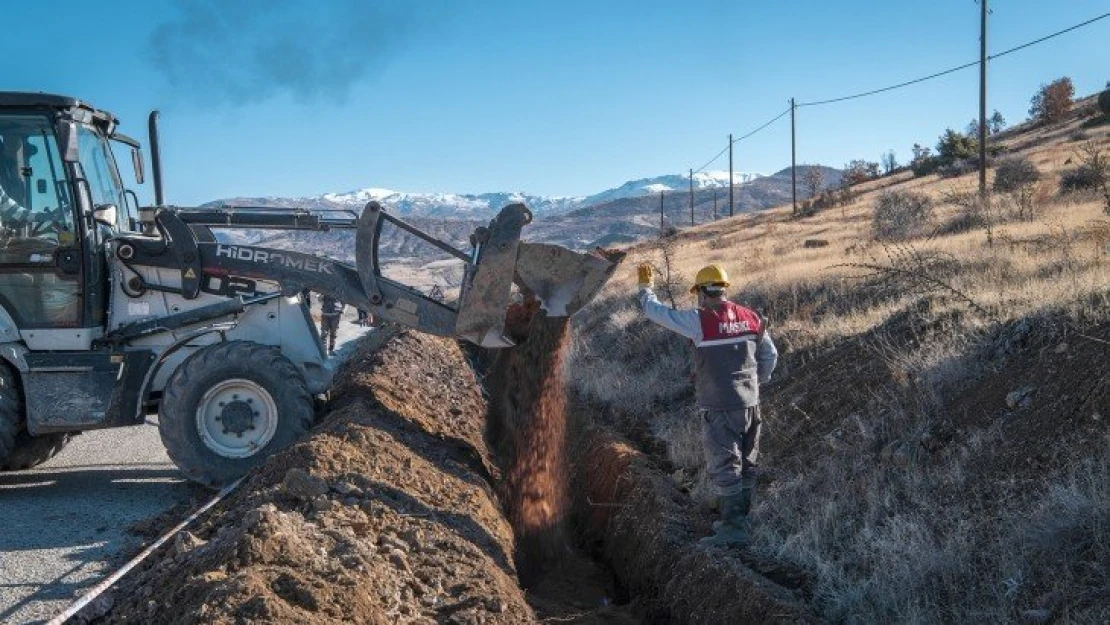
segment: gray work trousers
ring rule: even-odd
[[[325,314],[321,318],[321,342],[330,350],[334,350],[336,340],[339,326],[340,318],[340,314],[330,315]]]
[[[713,410],[702,410],[702,419],[703,442],[709,478],[720,496],[729,496],[737,494],[745,487],[754,487],[761,425],[760,408],[756,406],[725,411]]]

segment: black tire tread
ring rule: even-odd
[[[23,408],[22,395],[20,391],[15,373],[6,362],[0,362],[0,466],[4,466],[16,447],[16,442],[20,432],[23,428]]]
[[[47,461],[59,453],[70,441],[72,437],[70,433],[50,433],[32,437],[25,428],[17,434],[14,448],[2,464],[0,470],[7,471],[17,471],[31,468]]]
[[[209,487],[218,488],[234,480],[239,475],[229,475],[227,468],[214,467],[209,450],[189,435],[189,429],[194,427],[195,407],[185,405],[185,398],[197,385],[206,384],[205,377],[215,370],[237,367],[245,374],[262,372],[280,382],[275,389],[265,385],[280,412],[291,411],[292,419],[286,441],[271,449],[273,439],[263,454],[238,461],[223,460],[240,466],[244,472],[277,450],[291,443],[311,428],[314,420],[313,402],[301,373],[276,347],[245,341],[229,341],[203,347],[190,356],[171,374],[163,393],[159,418],[160,435],[170,458],[189,479]],[[274,435],[276,439],[283,435],[280,431]]]

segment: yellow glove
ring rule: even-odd
[[[650,264],[644,263],[639,265],[637,271],[639,287],[644,288],[653,288],[654,282],[653,270]]]

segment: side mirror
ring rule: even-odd
[[[144,164],[141,150],[133,147],[131,151],[133,165],[135,173],[135,177],[137,184],[143,184],[145,181]]]
[[[116,205],[112,204],[103,204],[97,206],[93,211],[93,219],[97,222],[112,228],[116,228],[118,219],[118,210]]]
[[[62,156],[63,160],[67,162],[77,162],[79,158],[78,140],[77,123],[72,120],[60,122],[59,128]]]

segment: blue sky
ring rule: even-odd
[[[181,206],[229,196],[302,196],[375,186],[407,191],[447,192],[522,191],[546,195],[587,195],[633,179],[697,169],[726,145],[728,132],[740,136],[786,109],[790,97],[809,102],[886,86],[977,59],[979,6],[972,0],[908,2],[794,0],[787,2],[608,0],[379,1],[365,0],[152,0],[25,2],[0,0],[7,29],[1,45],[7,59],[0,70],[0,89],[44,91],[77,96],[119,115],[123,132],[145,140],[146,116],[151,109],[162,110],[162,148],[168,200]],[[878,159],[889,148],[905,161],[914,141],[932,145],[947,125],[961,129],[977,114],[978,70],[972,68],[918,85],[841,104],[798,109],[798,162],[839,166],[854,158]],[[1030,98],[1039,85],[1068,74],[1082,96],[1102,88],[1110,78],[1110,18],[991,62],[989,105],[1013,123],[1026,117]],[[1110,11],[1108,0],[993,0],[988,42],[995,53]],[[789,120],[785,118],[735,148],[736,170],[770,173],[790,165]],[[728,169],[726,156],[709,169]]]

